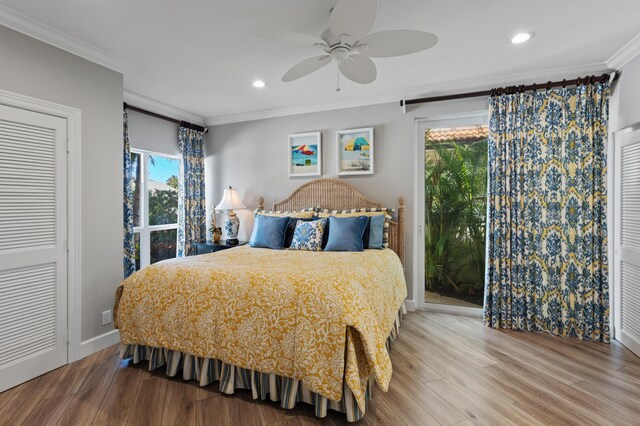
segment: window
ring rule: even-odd
[[[137,150],[132,150],[131,154],[132,164],[132,172],[134,176],[133,193],[134,236],[135,244],[136,270],[164,259],[176,257],[177,249],[178,178],[179,168],[179,162],[178,157]]]

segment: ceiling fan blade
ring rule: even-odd
[[[326,42],[320,38],[306,34],[290,31],[268,28],[255,27],[248,30],[251,34],[264,39],[292,47],[308,48],[312,48],[318,44],[326,47]]]
[[[354,54],[340,63],[339,68],[341,73],[350,80],[362,84],[367,84],[373,82],[377,76],[377,70],[373,61],[369,58],[365,56],[357,54]]]
[[[282,82],[290,82],[305,76],[323,67],[328,64],[331,60],[331,55],[324,55],[306,59],[295,65],[286,72],[282,78]]]
[[[334,36],[338,38],[348,35],[350,38],[342,37],[342,41],[347,43],[351,42],[355,43],[369,33],[375,21],[377,12],[377,0],[339,0],[331,14],[329,27]]]
[[[438,41],[438,37],[434,34],[422,31],[408,30],[391,30],[373,33],[360,40],[356,49],[361,54],[370,57],[390,57],[406,55],[428,49],[436,45]]]

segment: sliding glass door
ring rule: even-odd
[[[463,118],[420,123],[419,135],[421,146],[420,180],[422,189],[418,196],[422,211],[418,214],[421,226],[419,251],[421,259],[419,270],[422,288],[417,305],[461,312],[472,310],[479,312],[483,305],[486,243],[485,233],[487,200],[487,143],[488,131],[486,114]]]

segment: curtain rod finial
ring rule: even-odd
[[[610,74],[609,79],[609,84],[611,84],[618,79],[619,75],[620,74],[616,71],[614,71]]]

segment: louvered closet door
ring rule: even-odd
[[[66,239],[67,235],[66,192],[66,119],[0,105],[0,392],[67,363],[66,331],[67,327],[67,260]]]
[[[616,139],[616,172],[614,209],[616,213],[615,258],[616,271],[615,276],[616,291],[618,300],[616,325],[619,329],[616,334],[619,341],[640,356],[640,130],[624,133]]]

